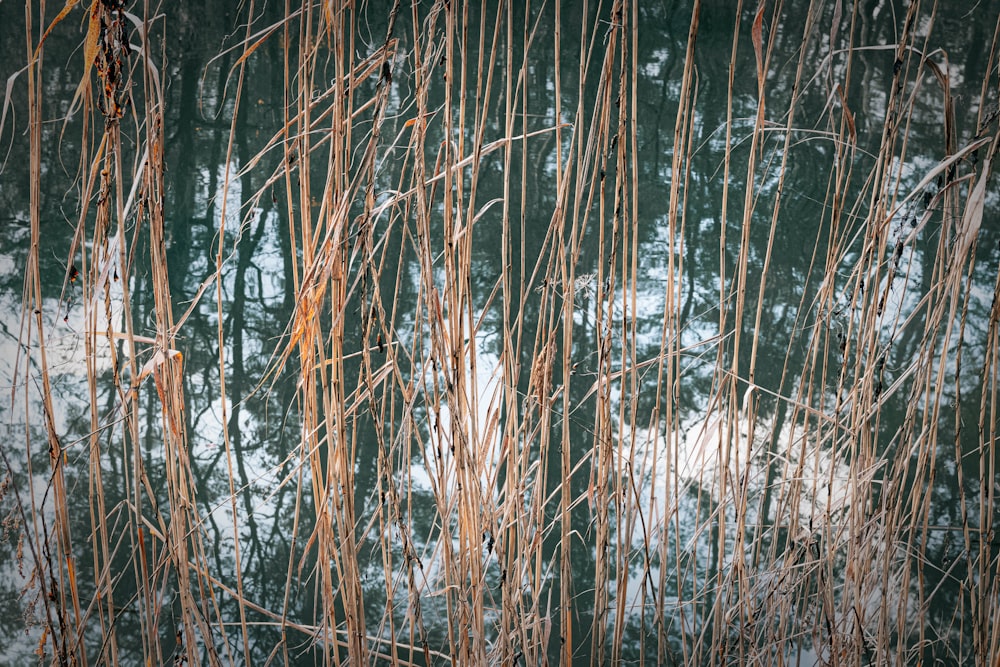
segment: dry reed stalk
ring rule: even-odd
[[[135,70],[124,39],[125,14],[119,6],[94,2],[89,12],[83,75],[71,108],[79,101],[84,141],[80,159],[83,202],[70,253],[69,284],[81,280],[90,422],[88,449],[90,547],[93,559],[93,603],[82,609],[70,528],[70,504],[63,470],[68,461],[53,417],[46,349],[49,338],[41,327],[43,311],[38,265],[40,164],[43,147],[41,85],[45,37],[32,49],[30,19],[27,23],[29,54],[28,77],[33,214],[32,260],[25,274],[33,296],[24,304],[34,312],[38,334],[26,329],[23,342],[40,367],[53,472],[48,487],[52,494],[51,510],[45,502],[35,510],[37,548],[34,565],[41,582],[63,581],[48,597],[53,604],[44,636],[50,639],[55,661],[88,664],[88,625],[97,623],[102,638],[98,661],[114,665],[119,661],[119,642],[115,628],[123,611],[116,608],[114,591],[121,576],[112,566],[123,547],[139,557],[130,560],[139,589],[136,594],[144,653],[162,662],[159,621],[160,593],[157,582],[176,575],[180,583],[182,626],[188,660],[199,659],[196,637],[201,636],[211,658],[214,653],[212,624],[205,617],[205,599],[192,597],[204,581],[198,574],[206,570],[186,452],[180,358],[174,346],[163,237],[162,97],[151,44],[141,39],[139,95],[128,93]],[[103,448],[105,434],[116,429],[99,414],[97,355],[109,355],[119,407],[123,452],[134,464],[125,532],[109,523],[120,511],[107,505],[102,470],[110,453]],[[135,216],[133,241],[148,232],[158,335],[153,344],[157,351],[141,371],[137,366],[127,283],[135,256],[126,252],[127,220]],[[161,432],[171,469],[167,474],[170,516],[162,516],[146,481],[141,455],[137,399],[139,386],[147,375],[152,375],[162,409]],[[131,155],[122,147],[121,124],[138,131],[140,149]],[[124,338],[130,355],[125,369],[113,341]],[[87,143],[98,111],[103,125],[98,143]],[[50,23],[45,36],[66,16],[65,10]],[[117,318],[124,314],[126,331],[119,335]],[[46,525],[50,510],[56,532],[51,535]],[[113,303],[112,291],[121,287],[121,301]],[[90,86],[92,68],[102,87]],[[98,335],[113,343],[107,348],[98,344]],[[29,473],[29,492],[34,496],[34,476]],[[88,222],[93,214],[93,227],[88,237]],[[32,459],[29,439],[26,462]]]
[[[977,290],[993,165],[1000,138],[981,109],[976,136],[960,138],[949,63],[934,47],[936,9],[910,3],[886,52],[895,60],[881,124],[872,140],[859,129],[863,103],[852,94],[859,60],[877,51],[856,45],[863,9],[812,3],[801,31],[788,30],[783,3],[735,6],[727,81],[718,199],[717,332],[701,334],[707,316],[691,317],[682,291],[698,276],[690,246],[703,221],[690,219],[699,186],[701,2],[691,5],[670,144],[662,302],[653,345],[645,341],[649,297],[640,188],[642,6],[625,0],[580,8],[577,61],[563,53],[568,5],[444,3],[387,6],[383,32],[363,43],[374,9],[339,3],[286,5],[280,22],[247,30],[238,45],[213,274],[197,289],[196,303],[214,280],[225,508],[204,508],[189,448],[190,415],[178,335],[195,306],[175,321],[167,265],[164,103],[152,10],[145,10],[138,54],[113,38],[125,15],[95,1],[84,41],[85,75],[70,106],[81,105],[80,210],[70,256],[81,283],[89,424],[86,445],[88,583],[81,585],[69,449],[56,424],[40,266],[45,37],[35,44],[28,10],[27,67],[31,241],[21,313],[22,377],[38,378],[38,402],[24,398],[26,424],[38,408],[50,455],[45,476],[32,469],[33,431],[25,430],[28,489],[17,497],[44,615],[43,649],[57,662],[126,664],[119,624],[134,613],[146,660],[218,664],[259,661],[258,626],[279,629],[267,661],[293,663],[303,636],[314,661],[324,664],[522,663],[775,664],[807,649],[827,664],[912,663],[940,644],[958,660],[985,664],[1000,650],[994,541],[999,306],[980,318]],[[230,431],[238,389],[228,383],[226,262],[247,240],[231,226],[250,212],[228,210],[235,179],[258,175],[258,190],[240,204],[255,207],[269,187],[283,188],[292,310],[261,386],[273,390],[285,372],[294,376],[297,447],[279,484],[295,498],[280,607],[270,609],[242,579],[250,561],[242,527],[254,521]],[[768,340],[774,298],[783,298],[774,255],[797,202],[787,192],[804,139],[827,142],[826,188],[788,343]],[[269,41],[280,41],[283,75],[281,126],[258,153],[234,168],[247,72]],[[941,117],[941,158],[916,178],[903,172],[926,96]],[[206,538],[209,515],[225,516],[232,571],[222,573]],[[553,106],[537,102],[528,83],[537,54],[552,58]],[[951,579],[961,581],[952,627],[923,627]],[[945,527],[935,484],[954,476],[957,525]],[[933,545],[943,531],[961,545],[961,556],[945,569],[934,560]],[[532,211],[535,167],[555,181],[543,213]],[[100,407],[105,362],[112,368],[115,421]],[[484,275],[480,245],[498,240],[499,275]],[[684,392],[700,381],[702,421],[692,426]],[[791,87],[776,85],[781,57],[798,49]],[[127,488],[116,492],[106,478],[120,458]],[[818,95],[827,105],[808,119],[807,102]],[[753,115],[738,119],[746,94],[754,96]],[[163,466],[161,489],[150,480],[153,463]],[[130,578],[136,583],[130,600],[116,595]],[[934,242],[916,267],[919,239]],[[136,329],[147,310],[154,335]],[[532,235],[531,224],[547,217],[548,229]],[[981,108],[994,90],[983,80]]]

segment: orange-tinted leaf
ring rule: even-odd
[[[67,567],[67,571],[70,583],[70,590],[76,590],[77,586],[75,569],[72,558],[67,557],[66,561]]]
[[[54,18],[45,31],[35,50],[33,59],[36,59],[40,50],[42,45],[56,25],[63,20],[68,13],[78,4],[79,0],[67,0],[66,4],[56,17]]]
[[[838,84],[837,91],[841,99],[842,106],[844,111],[844,115],[851,143],[855,144],[857,140],[856,125],[855,127],[854,115],[848,107],[847,99],[842,86]]]
[[[752,28],[752,41],[755,53],[756,59],[759,89],[762,94],[763,90],[764,74],[763,43],[762,31],[763,32],[764,4],[763,0],[759,3]]]
[[[89,89],[90,71],[98,53],[101,23],[100,18],[100,0],[92,0],[89,15],[89,25],[84,47],[84,73],[70,106],[69,115],[73,113],[80,98]]]

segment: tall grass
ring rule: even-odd
[[[211,272],[184,300],[171,288],[165,123],[168,25],[159,7],[95,0],[85,11],[86,36],[72,61],[81,77],[67,104],[46,85],[49,37],[72,31],[81,14],[25,3],[25,67],[11,76],[3,122],[27,128],[30,231],[9,424],[4,501],[24,583],[25,617],[40,662],[60,664],[549,664],[914,664],[922,660],[988,665],[1000,652],[995,510],[1000,273],[990,228],[998,42],[993,29],[979,97],[957,103],[934,4],[896,6],[894,44],[865,43],[867,10],[860,5],[811,3],[804,25],[791,25],[783,5],[691,6],[685,52],[676,54],[672,131],[658,139],[671,161],[655,197],[665,203],[659,256],[649,253],[641,89],[645,9],[637,3],[500,3],[286,4],[279,17],[250,0],[240,13],[239,37],[217,57],[221,117],[230,123],[215,207]],[[275,210],[286,252],[286,309],[254,391],[297,440],[264,477],[274,484],[264,492],[245,481],[240,410],[252,392],[233,385],[232,297],[222,278],[248,245],[264,209]],[[53,143],[73,160],[73,228],[59,300],[48,297],[42,191]],[[254,64],[266,52],[281,58],[280,116],[255,155],[238,154]],[[246,575],[258,546],[249,536],[277,495],[293,499],[273,597]],[[699,47],[706,13],[731,30],[722,126],[703,128],[702,71],[726,60]],[[75,295],[86,390],[54,401],[52,349],[63,339],[69,293]],[[214,404],[198,408],[182,339],[198,319],[215,328]],[[193,409],[217,411],[221,451],[209,502],[191,450]],[[715,171],[718,256],[691,253],[705,227],[689,202],[703,195],[707,164]],[[792,228],[806,239],[809,263],[796,276],[774,275],[775,252]],[[797,160],[817,158],[827,187],[822,201],[803,202],[793,183]],[[870,113],[871,58],[892,58],[881,117]],[[690,312],[696,262],[717,263],[702,314]],[[912,146],[913,125],[937,123],[939,146]],[[61,411],[87,415],[86,434],[69,443]],[[551,99],[534,89],[540,62],[551,72]]]

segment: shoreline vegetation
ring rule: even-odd
[[[941,46],[941,6],[927,2],[814,3],[794,22],[783,3],[689,3],[674,49],[653,66],[642,3],[351,3],[265,5],[249,0],[229,10],[227,36],[194,70],[169,57],[203,10],[117,0],[65,5],[26,2],[21,34],[0,28],[21,53],[6,89],[0,126],[3,183],[25,182],[16,259],[19,317],[4,322],[11,358],[3,444],[4,617],[21,620],[2,659],[62,665],[519,664],[834,665],[991,664],[1000,653],[997,503],[1000,287],[996,192],[998,27],[995,8],[969,9],[985,35],[974,81]],[[210,131],[217,137],[211,165],[196,176],[177,166]],[[658,82],[670,111],[651,137],[646,82]],[[779,260],[788,237],[801,238],[803,265],[792,275]],[[207,209],[181,221],[177,201],[204,190]],[[188,126],[168,116],[179,98],[202,114]],[[707,30],[728,30],[729,52],[704,46]],[[870,43],[868,21],[886,23],[894,41]],[[700,103],[712,86],[727,103],[709,111]],[[800,191],[803,172],[822,185],[815,197]],[[714,283],[695,285],[699,266],[711,267]],[[693,200],[708,196],[712,216],[694,211]],[[265,306],[251,319],[251,297]]]

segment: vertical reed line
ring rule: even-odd
[[[997,479],[997,425],[1000,421],[998,409],[998,383],[1000,376],[1000,301],[996,295],[1000,294],[1000,270],[998,270],[994,285],[994,298],[990,309],[987,339],[989,343],[985,351],[981,376],[982,395],[980,401],[979,420],[978,424],[979,478],[980,489],[987,489],[980,497],[979,517],[989,517],[996,502],[997,490],[993,480]],[[1000,656],[1000,632],[997,628],[997,606],[988,601],[997,600],[1000,593],[1000,563],[997,558],[995,546],[991,543],[982,544],[977,573],[981,582],[990,582],[983,592],[983,602],[977,623],[982,636],[979,640],[983,655]],[[980,534],[993,534],[996,521],[992,517],[980,526]]]
[[[215,644],[216,632],[222,640],[226,662],[232,662],[233,657],[215,597],[209,563],[203,544],[186,431],[182,357],[176,350],[172,299],[169,284],[164,233],[163,136],[163,97],[149,44],[144,42],[143,54],[144,128],[145,168],[134,178],[141,179],[136,212],[137,225],[148,225],[152,289],[156,331],[153,378],[161,409],[161,432],[163,440],[169,510],[167,547],[171,565],[176,575],[184,629],[182,638],[188,661],[206,660],[211,664],[223,664],[223,658],[218,655]],[[121,143],[116,122],[112,142],[116,162],[115,173],[121,174]],[[117,196],[120,239],[125,235],[125,213],[119,179]]]
[[[733,502],[733,535],[731,548],[728,543],[729,534],[725,527],[726,512],[721,510],[718,543],[719,594],[715,600],[716,608],[715,621],[718,626],[714,643],[719,643],[724,656],[731,648],[723,641],[722,628],[733,623],[748,627],[752,622],[750,583],[745,556],[747,550],[746,532],[750,469],[756,419],[755,381],[756,340],[759,333],[756,329],[747,331],[751,348],[746,380],[748,387],[740,400],[738,381],[742,376],[741,360],[746,326],[744,320],[750,288],[749,259],[751,248],[751,230],[760,192],[757,176],[758,169],[763,160],[766,99],[765,84],[773,42],[773,25],[769,35],[765,52],[763,31],[766,3],[762,0],[757,4],[751,29],[751,40],[755,53],[757,73],[757,108],[746,165],[745,186],[739,247],[730,295],[734,300],[733,332],[729,376],[720,380],[720,394],[726,432],[721,444],[718,487],[718,498],[724,503],[731,498]],[[748,659],[746,643],[742,632],[737,643],[738,660],[743,663]],[[758,300],[762,299],[769,252],[766,252]],[[780,1],[773,9],[773,24],[780,14]],[[747,434],[743,435],[742,420],[746,422]],[[731,463],[735,469],[729,480]],[[730,551],[733,557],[727,567]]]
[[[351,143],[353,108],[343,105],[336,96],[330,150],[335,159],[328,160],[328,168],[333,167],[327,178],[322,200],[331,205],[323,222],[327,238],[322,251],[333,256],[330,292],[333,319],[328,345],[331,374],[324,383],[323,396],[326,429],[330,456],[331,490],[334,495],[336,541],[329,545],[338,564],[339,586],[344,611],[349,661],[354,664],[365,664],[368,659],[367,621],[364,608],[356,529],[359,520],[355,507],[357,491],[355,477],[359,462],[356,432],[347,411],[349,388],[344,360],[347,354],[346,317],[350,307],[349,276],[350,270],[349,233],[364,239],[366,221],[363,217],[352,231],[348,226],[351,201],[360,195],[364,176],[371,173],[380,137],[380,130],[389,81],[382,70],[376,92],[372,124],[363,158],[355,175],[349,177],[349,152]],[[344,70],[337,70],[337,80],[352,82],[353,63],[352,36],[357,29],[353,14],[345,8],[333,16],[332,27],[335,32],[335,52],[338,64]],[[341,178],[350,184],[344,192],[334,183]],[[390,52],[383,52],[384,64],[393,56]],[[371,202],[363,201],[366,211],[370,209]],[[352,105],[355,98],[344,95]],[[343,172],[337,169],[339,159]],[[391,36],[392,17],[388,28]]]
[[[998,469],[997,426],[1000,422],[998,407],[998,356],[1000,352],[1000,337],[997,332],[1000,318],[1000,268],[994,283],[994,296],[989,315],[987,346],[984,355],[980,384],[982,392],[978,425],[979,447],[979,486],[980,490],[979,517],[991,517],[987,520],[981,518],[980,535],[996,535],[996,522],[994,509],[997,505],[997,488],[993,481],[997,479]],[[1000,560],[995,543],[981,540],[978,579],[981,586],[987,581],[992,582],[988,588],[984,586],[979,623],[984,635],[981,643],[984,656],[994,656],[994,665],[1000,653],[1000,611],[996,602],[1000,597]],[[984,133],[986,119],[983,114],[987,105],[986,100],[996,98],[998,86],[995,78],[984,78],[981,88],[976,137]],[[997,20],[992,37],[986,72],[994,70],[1000,48],[1000,19]],[[992,156],[995,156],[1000,137],[995,134],[991,148]]]
[[[86,371],[90,409],[90,433],[88,445],[90,484],[88,490],[90,525],[94,527],[91,537],[92,558],[97,590],[97,614],[102,636],[106,638],[102,650],[102,659],[111,664],[118,664],[117,632],[115,628],[116,609],[113,595],[114,583],[111,574],[112,552],[110,544],[112,533],[107,523],[109,513],[105,499],[101,447],[102,432],[98,398],[97,333],[102,330],[107,337],[112,369],[118,369],[120,364],[114,343],[110,293],[105,289],[103,323],[96,307],[99,295],[95,289],[101,282],[99,263],[115,262],[116,258],[103,237],[108,228],[107,207],[99,205],[93,238],[93,252],[88,260],[87,244],[82,242],[86,237],[86,222],[99,171],[96,166],[105,161],[104,151],[108,138],[107,133],[103,136],[91,166],[87,167],[87,139],[89,123],[84,123],[80,162],[84,174],[81,213],[69,255],[73,258],[79,245],[81,267],[85,269],[81,275],[81,292],[83,296],[85,331],[83,336],[86,361]],[[159,655],[159,643],[150,641],[150,630],[155,627],[150,615],[151,605],[145,604],[146,614],[140,615],[143,645],[148,655]],[[149,601],[148,579],[139,574],[140,605]],[[109,201],[110,193],[105,191],[108,180],[102,177],[100,187],[105,201]],[[116,382],[118,398],[123,401],[126,394],[120,384]],[[133,559],[133,572],[139,572],[139,563]]]
[[[552,223],[556,228],[556,241],[559,278],[564,288],[561,317],[562,339],[561,361],[563,394],[560,442],[560,484],[559,521],[560,529],[559,552],[559,619],[560,659],[563,664],[571,664],[573,657],[573,616],[571,540],[575,539],[572,522],[573,492],[571,481],[573,467],[570,424],[571,402],[570,384],[573,371],[573,345],[575,265],[567,261],[566,245],[573,247],[573,237],[566,238],[566,210],[564,189],[569,170],[564,171],[562,125],[562,82],[561,49],[562,1],[554,0],[554,36],[553,43],[554,115],[556,150],[555,177],[557,197]]]
[[[498,659],[502,661],[531,660],[533,655],[526,636],[527,613],[524,609],[522,591],[527,573],[523,571],[524,554],[531,549],[525,510],[521,503],[528,492],[526,486],[533,440],[533,420],[530,398],[520,398],[521,354],[525,340],[521,326],[524,314],[525,275],[523,271],[526,258],[524,254],[526,229],[524,223],[525,189],[523,182],[519,191],[521,196],[520,225],[520,246],[521,284],[517,287],[518,298],[509,284],[511,277],[508,267],[513,264],[509,254],[513,249],[509,241],[504,244],[506,252],[502,267],[506,289],[504,308],[505,346],[504,383],[506,414],[504,454],[505,475],[500,500],[499,522],[501,529],[499,540],[503,554],[501,569],[501,616]],[[511,175],[515,165],[513,160],[514,138],[519,76],[523,74],[523,62],[515,77],[514,46],[514,10],[516,2],[501,3],[506,10],[507,37],[505,90],[505,133],[509,141],[505,148],[505,175],[503,179],[505,236],[510,236],[510,219]],[[535,365],[528,363],[528,397],[537,376]],[[527,96],[521,98],[521,128],[526,130]],[[520,165],[523,175],[529,147],[525,139],[521,144],[522,155]],[[509,326],[513,303],[519,305],[515,327]],[[526,26],[530,11],[524,6]]]
[[[74,567],[63,465],[66,459],[57,432],[53,414],[40,273],[42,131],[44,91],[42,74],[43,52],[40,46],[33,48],[31,6],[25,4],[28,103],[30,247],[25,270],[19,343],[19,356],[26,351],[24,377],[28,379],[33,362],[37,364],[41,388],[41,407],[51,471],[46,488],[37,490],[32,462],[31,412],[25,383],[25,448],[31,509],[31,548],[34,558],[33,575],[38,583],[40,600],[45,608],[46,631],[37,649],[44,652],[44,640],[50,641],[55,659],[64,662],[77,658],[76,644],[82,639],[82,628],[75,625],[79,618],[70,608],[77,608],[78,593],[73,571]],[[53,507],[51,515],[46,505],[51,493]],[[53,521],[50,533],[49,518]]]
[[[621,340],[619,358],[621,397],[618,402],[616,445],[614,472],[616,486],[613,498],[615,505],[615,604],[612,637],[612,662],[621,662],[627,622],[627,608],[635,515],[635,509],[632,483],[636,474],[636,412],[638,397],[636,345],[636,328],[637,324],[635,254],[638,220],[634,206],[636,202],[631,198],[635,173],[628,159],[630,150],[629,119],[636,111],[631,105],[630,84],[634,69],[630,67],[629,48],[631,41],[631,11],[626,0],[613,3],[611,21],[618,34],[617,55],[618,76],[613,104],[617,111],[617,121],[611,143],[615,161],[614,227],[618,229],[619,270],[621,274],[620,317],[619,335]]]
[[[497,491],[499,504],[495,524],[489,528],[498,531],[498,560],[502,569],[499,632],[496,654],[500,661],[512,661],[517,651],[515,639],[519,630],[518,597],[506,574],[516,571],[514,560],[521,543],[518,529],[519,524],[509,516],[510,497],[516,495],[520,482],[520,466],[514,464],[518,453],[527,443],[521,441],[522,414],[519,407],[518,384],[520,373],[520,343],[519,326],[510,324],[515,318],[514,306],[518,306],[516,321],[520,322],[524,306],[523,266],[524,254],[520,253],[522,284],[515,287],[512,283],[515,252],[511,221],[511,177],[503,178],[501,257],[502,341],[501,353],[504,417],[501,446],[497,465],[505,470],[503,487]],[[507,142],[504,148],[504,173],[509,175],[513,168],[514,135],[517,110],[515,104],[513,68],[514,62],[513,1],[506,4],[506,35],[504,91],[504,134]],[[524,237],[522,224],[520,238],[523,249]],[[522,212],[524,199],[522,186]],[[527,104],[526,96],[521,103]]]
[[[292,142],[287,130],[294,125],[288,113],[292,107],[291,94],[292,90],[291,57],[292,34],[290,21],[284,21],[281,32],[282,78],[282,106],[281,110],[282,130],[279,134],[282,162],[287,162],[292,150]],[[298,455],[300,463],[297,467],[295,496],[292,529],[289,539],[289,554],[295,554],[298,543],[300,523],[302,519],[303,498],[306,487],[305,463],[308,454],[300,450]],[[292,586],[295,579],[294,559],[289,557],[286,570],[279,624],[281,657],[288,663],[288,628],[290,612]],[[294,257],[298,256],[298,247],[293,200],[292,173],[290,169],[283,169],[283,181],[285,197],[284,210],[287,220],[289,244],[288,252]],[[294,294],[299,294],[300,279],[297,261],[291,261],[291,284]],[[287,17],[291,16],[291,0],[285,0],[283,15]],[[305,443],[301,440],[298,446],[303,447]],[[279,203],[275,196],[275,204]]]
[[[701,8],[700,0],[694,0],[688,29],[680,91],[672,138],[671,177],[667,215],[666,279],[664,289],[663,324],[660,330],[656,369],[656,399],[652,417],[653,423],[663,423],[665,491],[661,512],[662,521],[658,552],[660,566],[657,586],[660,591],[667,590],[668,564],[672,562],[669,553],[669,525],[672,517],[674,522],[675,547],[673,563],[677,578],[676,585],[678,592],[684,589],[678,504],[682,493],[678,472],[679,462],[678,442],[674,432],[677,428],[675,407],[678,394],[679,365],[676,350],[680,349],[680,324],[675,317],[679,310],[676,300],[678,290],[675,239],[679,238],[679,219],[681,179],[676,176],[683,171],[683,154],[675,148],[685,144],[684,138],[690,131],[693,116],[691,110],[695,77],[695,52]],[[657,661],[663,664],[670,653],[667,621],[666,596],[660,595],[656,605],[656,615],[660,621],[657,627]],[[678,624],[682,629],[687,626],[684,605],[677,605]],[[684,642],[682,659],[687,663],[689,646]],[[725,201],[724,197],[721,228],[725,230]],[[728,168],[728,147],[725,161]],[[719,251],[724,259],[724,248]]]
[[[226,373],[226,344],[224,330],[225,318],[223,292],[223,270],[226,242],[228,208],[233,160],[233,148],[236,141],[237,118],[240,114],[246,70],[246,59],[249,54],[252,23],[247,20],[242,56],[238,62],[235,94],[226,151],[220,198],[216,254],[215,258],[216,282],[216,307],[219,380],[219,405],[222,427],[222,439],[225,452],[229,493],[230,515],[232,521],[234,570],[241,637],[239,642],[243,647],[243,662],[250,665],[250,635],[247,624],[241,548],[240,523],[237,501],[237,482],[233,467],[234,453],[231,440]],[[248,15],[255,16],[255,2],[251,0],[249,4]]]
[[[997,82],[983,80],[976,135],[962,138],[955,72],[932,38],[942,31],[938,5],[910,3],[888,48],[869,48],[860,3],[852,3],[849,32],[840,35],[844,7],[811,3],[805,25],[788,32],[784,3],[736,4],[723,127],[705,128],[697,94],[702,3],[692,4],[670,146],[662,320],[658,343],[645,344],[647,213],[639,193],[643,6],[623,0],[581,8],[580,54],[565,54],[564,4],[440,2],[384,7],[332,2],[285,7],[280,27],[283,58],[283,126],[239,174],[248,175],[279,145],[283,157],[264,187],[284,187],[293,311],[267,373],[273,378],[293,356],[298,447],[283,484],[297,485],[280,612],[266,608],[242,578],[254,565],[240,532],[255,516],[239,511],[229,427],[224,279],[234,203],[226,203],[245,79],[258,46],[249,21],[241,43],[214,258],[217,359],[228,487],[221,512],[232,519],[234,586],[222,580],[198,502],[179,328],[169,287],[165,103],[153,8],[144,3],[136,62],[120,51],[124,6],[102,0],[91,3],[84,43],[85,75],[69,108],[82,114],[78,216],[60,308],[80,265],[89,428],[75,451],[61,432],[51,299],[43,299],[46,93],[37,3],[26,6],[30,241],[25,268],[15,398],[24,400],[26,494],[16,492],[44,625],[39,650],[53,663],[181,662],[218,665],[259,660],[258,630],[273,621],[279,637],[267,660],[294,663],[301,645],[321,664],[624,662],[772,664],[808,650],[839,665],[906,664],[944,655],[985,665],[1000,649],[995,521],[1000,308],[995,297],[986,316],[978,276],[996,270],[994,249],[984,247],[999,138],[987,106]],[[822,141],[826,192],[802,208],[819,219],[787,344],[770,339],[771,301],[780,297],[777,245],[797,212],[796,160]],[[700,274],[690,245],[704,223],[693,219],[702,160],[709,151],[723,179],[707,217],[719,216],[718,315],[690,316],[682,291]],[[856,98],[856,58],[893,59],[884,108]],[[940,163],[925,167],[910,139],[932,113],[941,123]],[[552,55],[553,106],[532,96],[531,79]],[[728,231],[731,188],[744,187],[738,240]],[[566,98],[563,60],[579,55],[576,103]],[[790,89],[779,80],[786,45],[800,50]],[[941,599],[955,600],[955,620],[925,624]],[[79,468],[88,479],[88,508],[74,507]],[[140,628],[140,649],[125,649],[124,623]],[[93,580],[81,583],[76,560],[88,549]],[[482,244],[499,236],[499,276],[487,276],[497,263]],[[48,470],[38,471],[38,432],[49,447]],[[685,339],[716,322],[719,330],[696,345]],[[98,405],[108,376],[112,417]],[[953,538],[956,557],[946,565],[937,556]],[[110,485],[121,451],[122,494]],[[777,363],[783,353],[778,387],[766,386]],[[492,185],[502,190],[500,201],[481,202]],[[386,32],[371,38],[370,24],[383,18]],[[998,23],[986,72],[996,65]],[[120,105],[128,89],[136,91],[133,109]],[[140,335],[148,314],[156,338]],[[946,478],[955,496],[937,497]],[[413,23],[397,38],[396,21]]]
[[[338,580],[343,578],[343,566],[334,547],[336,514],[342,497],[335,473],[339,450],[346,446],[334,423],[325,424],[323,414],[328,415],[330,383],[329,374],[336,374],[338,360],[335,356],[327,367],[323,335],[318,322],[327,288],[336,291],[340,269],[333,245],[341,240],[339,233],[327,244],[320,246],[318,237],[325,229],[313,219],[311,166],[312,162],[312,97],[314,85],[316,51],[322,38],[323,16],[311,5],[305,5],[300,16],[295,81],[296,114],[293,118],[295,130],[292,146],[284,158],[288,173],[299,172],[288,192],[297,194],[297,199],[289,195],[288,220],[295,220],[294,211],[297,202],[299,226],[292,228],[292,239],[301,238],[302,257],[301,282],[296,292],[297,300],[292,347],[297,348],[300,371],[299,405],[301,409],[303,466],[309,470],[315,521],[308,545],[317,548],[316,587],[318,638],[326,648],[322,653],[323,665],[340,665],[342,659],[336,643],[338,625],[335,592]],[[338,49],[340,33],[332,20],[328,35]],[[337,294],[332,294],[330,308],[334,313],[337,308]],[[343,120],[335,104],[332,123]],[[340,93],[340,76],[334,81],[334,89]],[[331,143],[335,142],[337,135],[335,130],[331,135]],[[334,202],[324,202],[325,207],[333,206]]]

